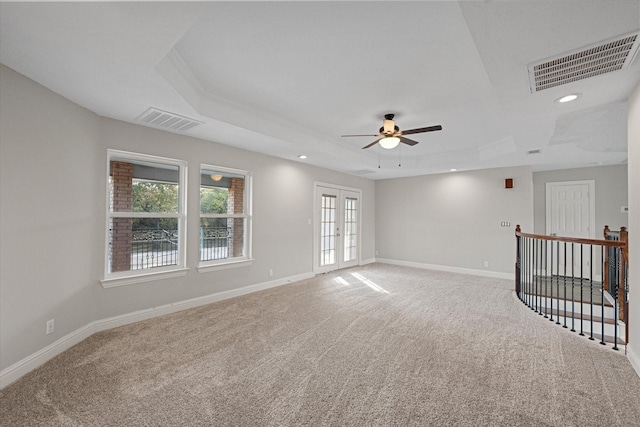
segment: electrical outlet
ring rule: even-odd
[[[54,332],[54,319],[51,319],[46,322],[46,335],[48,335]]]
[[[273,270],[271,269],[269,269],[268,273],[269,277],[273,277]]]
[[[489,266],[489,265],[488,261],[484,261],[483,264],[484,268],[488,268]]]
[[[375,252],[376,257],[377,256],[379,255],[379,251],[377,249]]]

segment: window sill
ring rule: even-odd
[[[105,288],[109,288],[145,282],[177,277],[185,276],[189,269],[187,268],[175,268],[177,269],[166,270],[144,274],[107,278],[100,281],[104,289]]]
[[[201,264],[198,268],[198,273],[203,273],[227,269],[243,267],[252,265],[253,259],[244,258],[237,260],[227,261],[209,264]]]

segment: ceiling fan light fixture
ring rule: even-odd
[[[383,148],[388,149],[392,149],[398,146],[400,142],[400,138],[396,137],[385,137],[380,140],[379,143],[382,147]]]
[[[394,132],[395,124],[393,120],[389,119],[385,119],[383,123],[383,133],[386,135],[393,134]]]

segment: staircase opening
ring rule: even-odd
[[[615,350],[628,342],[628,232],[623,226],[620,231],[612,231],[605,227],[602,239],[591,239],[523,233],[517,225],[516,232],[517,251],[515,288],[518,298],[537,314],[561,326],[604,345],[611,344]]]

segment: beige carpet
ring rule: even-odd
[[[349,269],[242,297],[98,333],[0,392],[0,425],[5,426],[323,426],[640,426],[640,380],[624,355],[574,334],[533,313],[514,297],[512,281],[374,264],[365,267]]]

